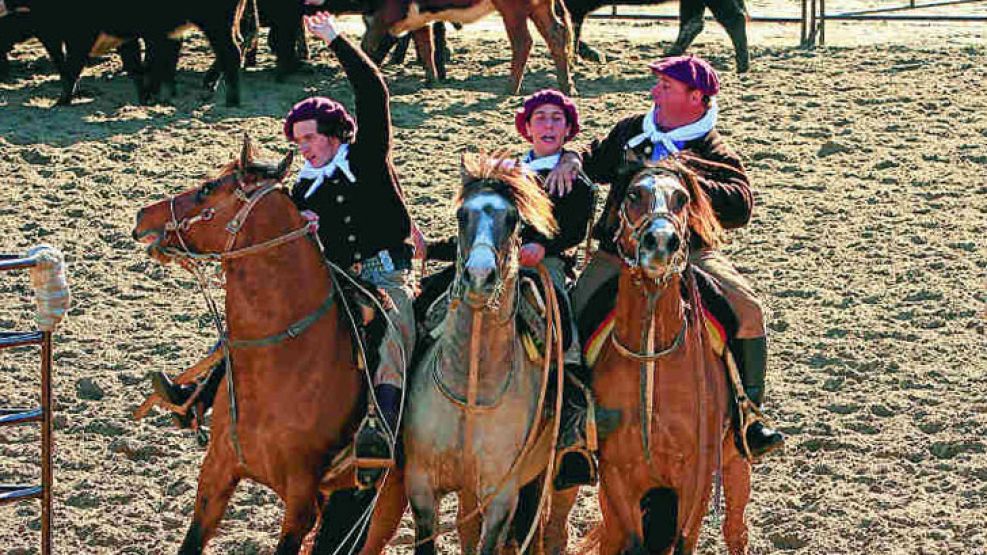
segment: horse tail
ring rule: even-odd
[[[576,555],[584,555],[598,550],[602,541],[603,531],[602,523],[597,523],[580,541],[577,545],[573,553]]]

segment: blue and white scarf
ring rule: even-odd
[[[668,156],[679,152],[686,142],[704,137],[713,129],[716,123],[718,114],[718,106],[714,97],[704,116],[693,123],[664,132],[659,129],[656,122],[658,110],[658,106],[653,106],[643,120],[642,133],[631,138],[627,143],[627,147],[634,148],[646,140],[650,141],[654,146],[651,158],[652,161],[658,161]]]
[[[331,162],[321,167],[314,167],[307,160],[298,175],[298,179],[314,179],[302,197],[307,199],[315,193],[326,178],[332,177],[337,169],[343,173],[351,183],[356,183],[356,179],[350,168],[348,161],[348,156],[349,144],[341,144]]]

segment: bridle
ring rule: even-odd
[[[521,243],[519,226],[515,226],[510,236],[506,239],[504,249],[499,249],[488,241],[475,242],[467,247],[461,240],[457,246],[457,254],[455,264],[456,276],[450,291],[450,298],[465,302],[473,308],[493,312],[499,311],[506,285],[507,277],[515,275],[518,270],[518,253]],[[475,250],[485,249],[490,251],[494,256],[496,262],[495,279],[492,292],[483,303],[477,303],[471,300],[465,289],[462,278],[466,262]]]
[[[619,211],[619,224],[615,232],[613,241],[617,248],[617,253],[627,266],[634,269],[640,269],[639,263],[642,236],[651,225],[658,220],[665,219],[672,224],[681,240],[678,248],[671,258],[663,273],[654,280],[657,285],[661,286],[674,276],[681,275],[685,268],[688,256],[687,250],[690,232],[687,223],[686,218],[677,216],[665,206],[659,207],[656,195],[652,195],[649,210],[635,221],[631,221],[628,211],[628,202],[626,196],[621,205]],[[626,229],[629,233],[628,242],[632,244],[633,252],[627,253],[621,238]],[[679,180],[679,175],[670,170],[658,169],[659,172],[672,176]],[[656,177],[653,173],[650,178]]]
[[[212,189],[233,183],[237,185],[232,196],[216,205],[207,208],[193,216],[178,219],[175,207],[177,196],[169,198],[169,211],[171,219],[164,226],[164,233],[158,241],[158,250],[170,257],[192,261],[223,261],[259,253],[309,235],[316,236],[317,226],[314,222],[309,222],[297,229],[257,244],[235,249],[238,235],[253,210],[267,195],[280,189],[276,180],[266,179],[256,183],[249,184],[244,181],[244,174],[238,170],[230,174],[206,183],[200,189],[208,188]],[[222,253],[204,253],[195,251],[188,246],[185,236],[196,224],[212,221],[219,209],[233,202],[243,204],[235,215],[223,226],[229,235]],[[178,248],[159,245],[166,239],[168,233],[172,233],[181,247]]]

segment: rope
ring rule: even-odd
[[[35,291],[37,307],[36,321],[41,331],[52,332],[65,316],[70,307],[71,298],[66,276],[63,254],[57,249],[48,245],[40,245],[27,251],[28,257],[34,259],[35,263],[30,270],[30,280]]]

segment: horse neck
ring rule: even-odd
[[[516,274],[505,279],[503,292],[497,310],[489,310],[473,307],[461,300],[449,313],[445,321],[443,337],[445,341],[442,351],[444,368],[460,369],[464,380],[468,375],[470,364],[470,351],[474,332],[479,334],[478,348],[476,353],[480,366],[478,391],[491,393],[501,387],[505,378],[513,366],[516,347],[517,331],[514,313],[517,300],[516,284],[518,279]]]
[[[614,328],[617,335],[625,346],[638,352],[658,351],[666,349],[674,343],[684,323],[686,304],[681,295],[681,275],[676,275],[660,286],[646,279],[641,279],[630,269],[625,267],[622,271],[619,279]],[[653,317],[655,328],[653,346],[649,348],[647,344],[647,333]]]
[[[316,242],[310,238],[303,237],[264,251],[224,261],[223,265],[226,281],[226,313],[229,332],[232,338],[244,337],[249,338],[264,337],[283,332],[287,326],[303,318],[321,306],[331,292],[331,285],[328,269]],[[256,213],[249,217],[234,248],[263,242],[296,230],[304,224],[300,217],[292,217],[289,206],[284,206],[285,217],[272,217],[276,210],[271,209],[266,214]],[[266,201],[254,211],[259,211],[268,203],[290,204],[290,199],[279,196]]]

